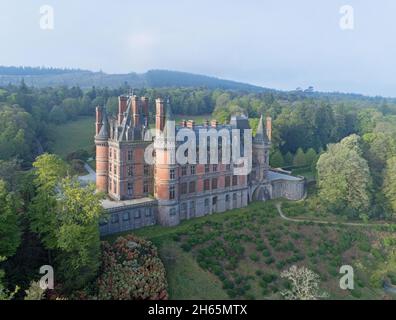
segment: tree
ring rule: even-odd
[[[24,300],[42,300],[44,295],[45,290],[43,290],[40,286],[40,285],[39,281],[32,281],[28,290],[25,290],[26,296],[25,294]]]
[[[100,264],[99,259],[100,253],[99,220],[103,213],[103,209],[100,202],[103,195],[96,192],[96,186],[91,184],[86,187],[81,187],[78,182],[74,179],[67,177],[61,182],[59,200],[57,208],[58,227],[56,230],[57,233],[56,246],[61,252],[58,258],[58,269],[64,282],[64,287],[68,290],[81,288],[96,276]]]
[[[396,157],[391,157],[387,162],[387,163],[384,175],[384,181],[383,190],[386,197],[392,210],[394,215],[396,215]]]
[[[293,165],[293,154],[292,156],[291,152],[287,152],[284,157],[284,162],[286,166],[290,166]]]
[[[320,298],[326,298],[328,294],[320,290],[320,279],[319,275],[305,267],[298,268],[298,267],[294,265],[287,270],[282,271],[281,277],[288,279],[291,283],[291,289],[285,290],[281,292],[282,296],[286,299],[291,300],[316,300]]]
[[[329,210],[335,211],[339,213],[340,211],[354,217],[358,216],[365,217],[370,206],[371,194],[371,179],[369,169],[367,162],[354,148],[342,143],[329,145],[327,151],[321,155],[317,163],[319,195],[327,206]]]
[[[276,150],[272,155],[271,153],[270,162],[271,166],[275,168],[282,167],[284,164],[284,162],[282,154],[280,151],[281,150]]]
[[[18,220],[17,208],[18,204],[18,198],[12,193],[8,193],[5,182],[2,180],[0,180],[0,256],[9,257],[14,255],[21,241],[21,233]]]
[[[293,165],[297,167],[299,167],[307,165],[307,162],[305,154],[302,148],[298,148],[298,149],[294,157],[293,161]]]
[[[30,226],[31,230],[39,235],[42,242],[47,249],[52,249],[56,248],[57,229],[58,225],[57,216],[57,186],[59,185],[61,178],[65,176],[67,171],[67,166],[58,156],[50,154],[44,154],[36,158],[38,159],[32,164],[35,169],[35,175],[34,184],[37,190],[36,195],[33,199],[29,209]]]
[[[312,166],[317,160],[317,155],[316,151],[312,148],[309,148],[306,153],[305,156],[306,161],[306,165]]]

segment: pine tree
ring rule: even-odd
[[[306,157],[304,152],[302,148],[298,148],[298,149],[294,157],[293,161],[293,165],[297,167],[301,167],[307,165]]]

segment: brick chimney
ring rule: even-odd
[[[127,103],[128,97],[124,96],[119,96],[119,100],[118,117],[118,122],[121,124],[123,120],[124,114],[126,111],[127,107]]]
[[[98,135],[100,131],[101,130],[103,117],[102,112],[102,108],[99,106],[97,106],[96,109],[96,135]]]
[[[148,126],[149,112],[148,98],[146,97],[141,97],[142,113],[144,117],[144,125],[147,126]]]
[[[267,117],[266,120],[266,130],[267,136],[270,142],[272,139],[272,119],[271,117]]]
[[[133,122],[135,126],[138,126],[140,123],[139,101],[137,96],[135,95],[131,97],[132,101],[132,105],[131,103],[132,111],[131,109],[133,120]]]
[[[156,130],[158,130],[163,131],[165,124],[165,116],[164,107],[164,103],[163,99],[159,98],[157,99],[156,100]]]

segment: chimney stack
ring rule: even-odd
[[[159,98],[157,99],[156,100],[156,130],[158,130],[163,131],[165,124],[165,116],[164,107],[164,103],[163,99]]]
[[[142,113],[144,117],[144,125],[147,126],[148,126],[149,112],[148,98],[146,97],[141,97]]]
[[[99,106],[97,106],[96,109],[96,135],[98,135],[101,129],[102,125],[103,117],[102,112],[102,108]]]
[[[270,142],[272,139],[272,119],[271,117],[267,117],[266,120],[266,130],[267,136]]]
[[[123,120],[124,114],[126,111],[127,107],[127,103],[128,97],[124,96],[119,96],[119,101],[118,116],[118,120],[119,124],[121,124]]]
[[[133,120],[133,122],[134,126],[138,126],[140,123],[140,117],[139,102],[138,97],[135,95],[134,94],[131,98],[132,100],[131,104],[132,110],[131,109]]]

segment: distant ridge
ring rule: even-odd
[[[58,85],[73,86],[79,85],[82,88],[89,88],[93,86],[115,88],[126,85],[134,88],[153,87],[151,88],[168,87],[204,87],[212,89],[219,88],[219,89],[240,90],[255,92],[261,92],[269,89],[244,83],[208,76],[176,71],[164,70],[150,70],[145,73],[140,74],[136,73],[120,74],[109,74],[102,72],[94,72],[86,70],[36,67],[8,67],[0,66],[0,86],[5,86],[9,84],[19,84],[23,79],[27,85],[37,87],[60,86]]]

